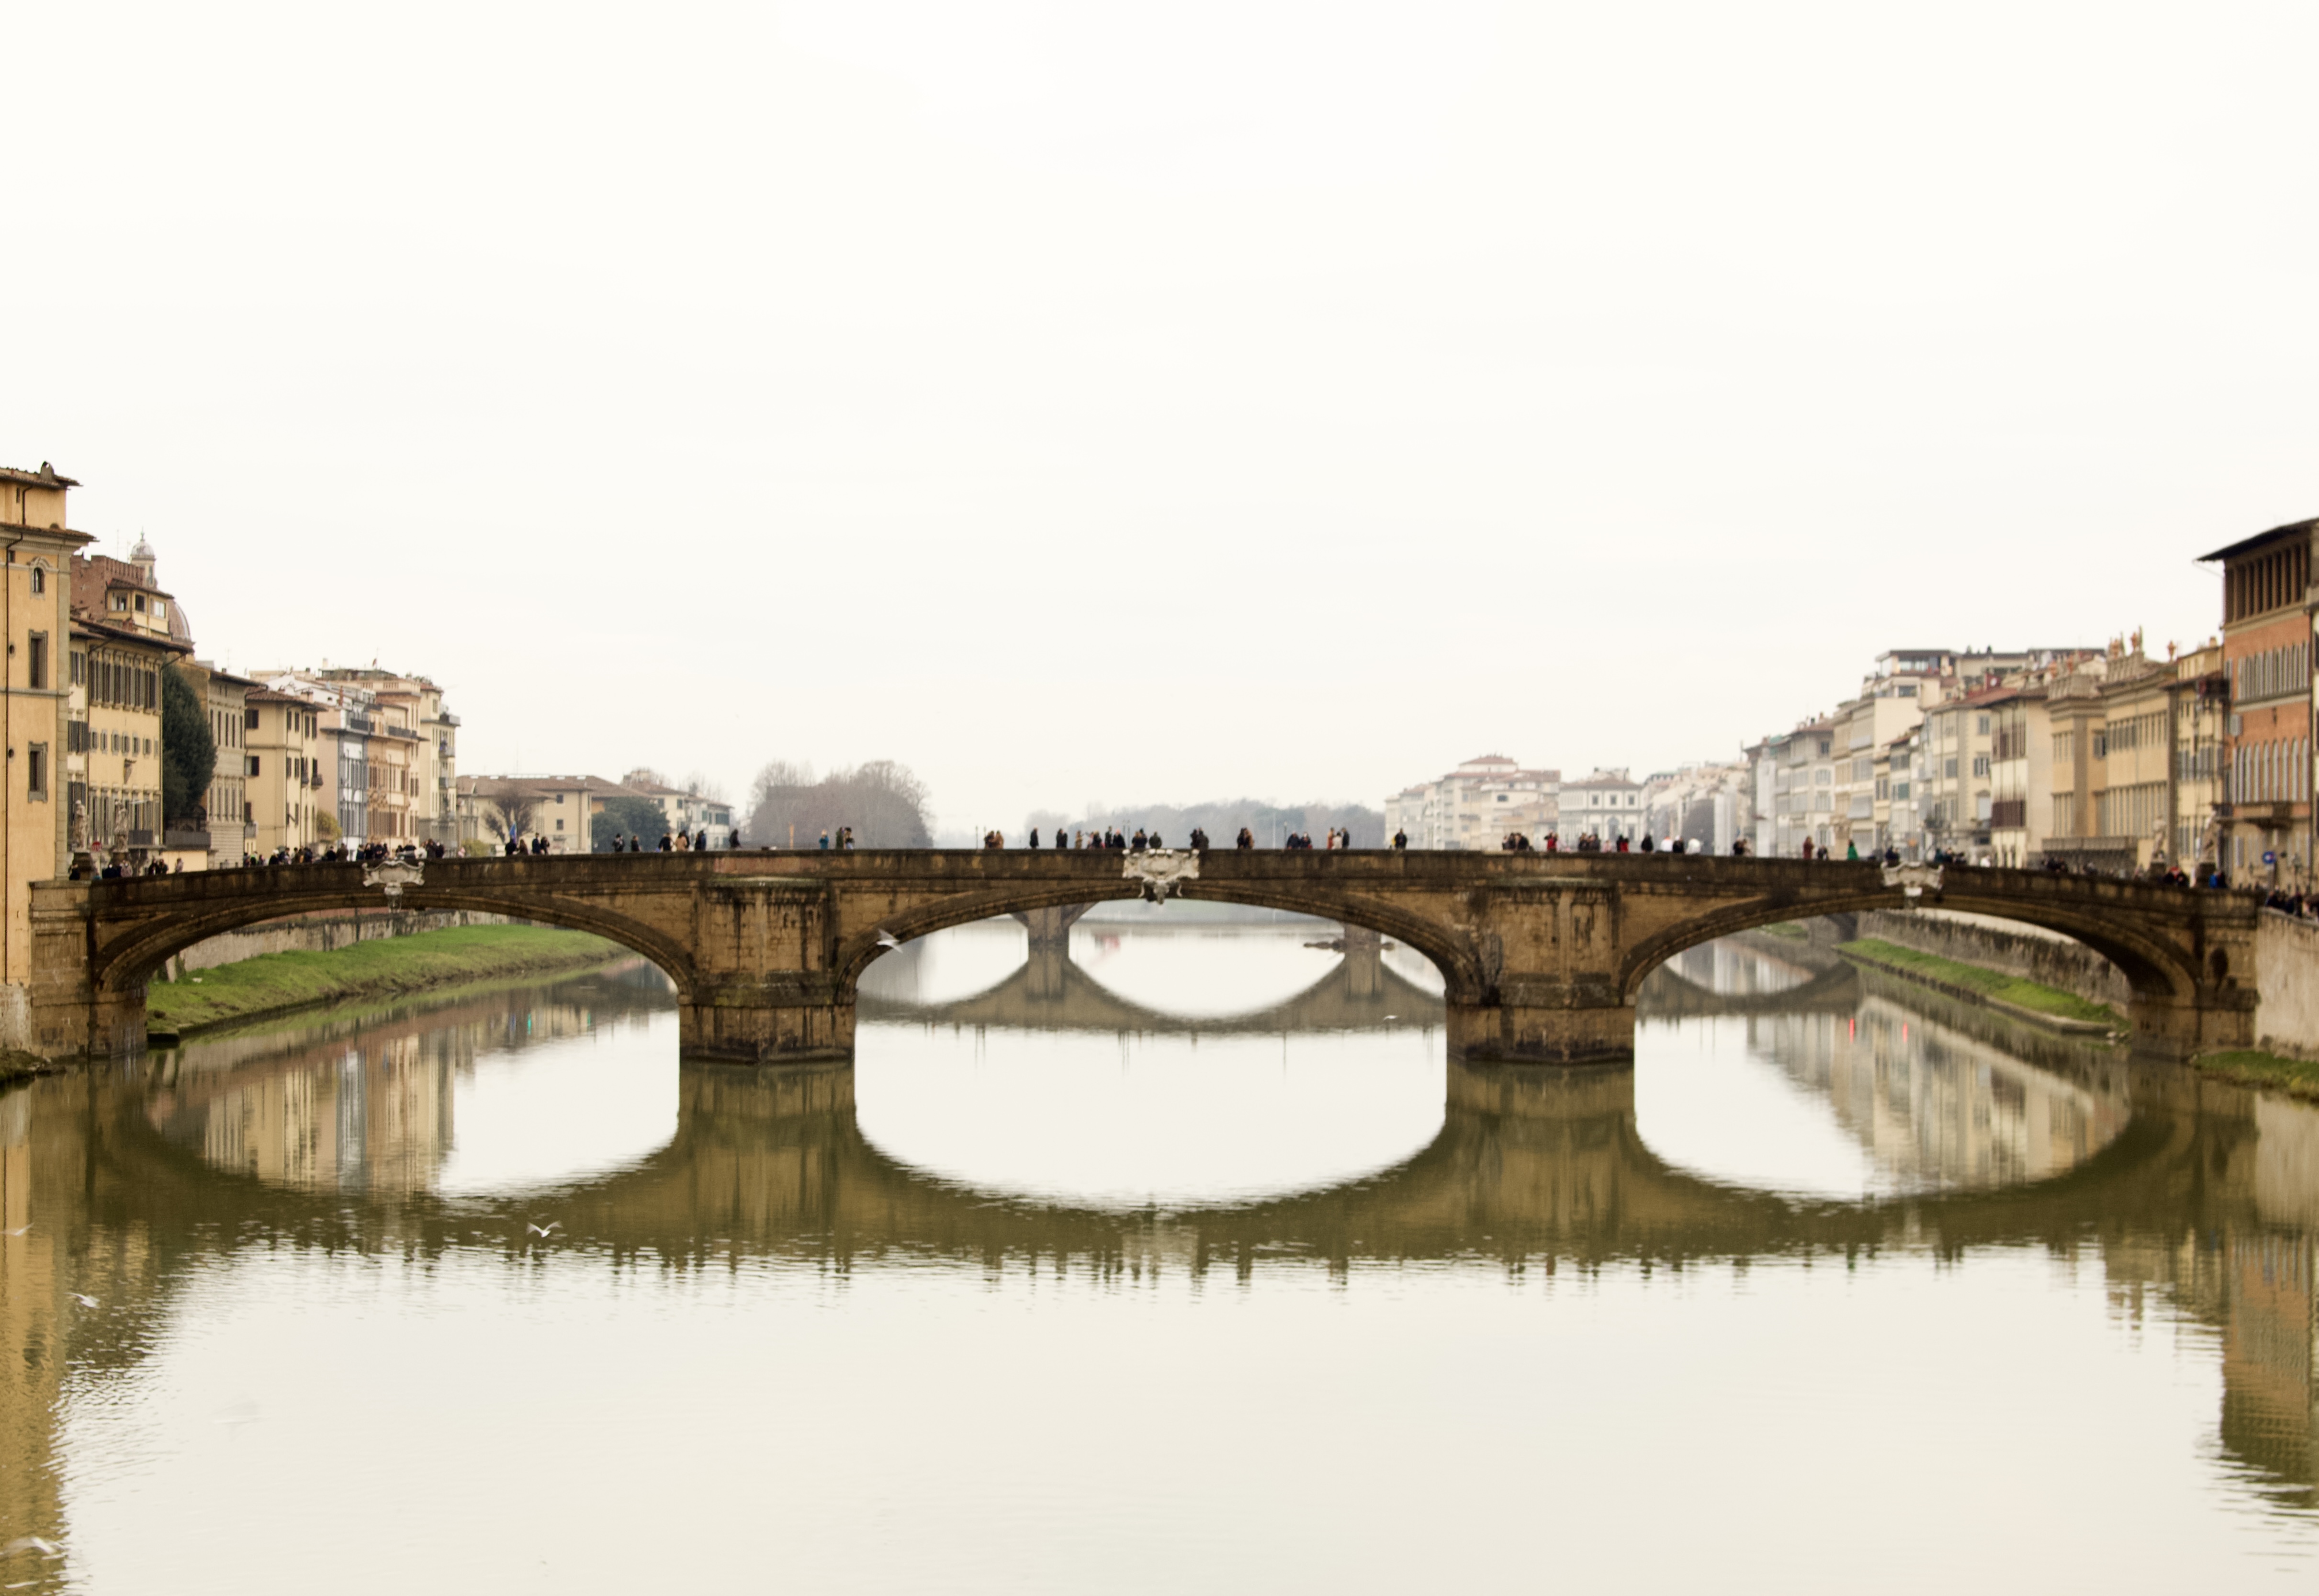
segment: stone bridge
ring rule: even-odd
[[[2253,1042],[2256,897],[2017,870],[1952,869],[1919,897],[1875,864],[1656,855],[1297,851],[1145,855],[1091,851],[817,851],[488,858],[434,861],[400,893],[404,907],[483,911],[593,932],[651,959],[676,983],[685,1057],[764,1063],[851,1059],[858,977],[887,948],[952,925],[1113,899],[1175,895],[1297,912],[1376,932],[1421,951],[1442,972],[1449,1055],[1456,1060],[1583,1063],[1631,1059],[1636,993],[1646,975],[1684,948],[1762,924],[1923,903],[2020,921],[2073,936],[2117,965],[2130,984],[2136,1042],[2173,1055]],[[37,1048],[47,1054],[119,1054],[142,1043],[145,984],[164,960],[195,941],[273,917],[383,902],[360,866],[275,867],[34,887],[32,1019]]]

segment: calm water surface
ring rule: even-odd
[[[1079,927],[1069,957],[1033,956],[1004,922],[943,933],[880,960],[865,983],[855,1070],[680,1067],[672,999],[647,968],[277,1026],[0,1096],[0,1540],[43,1537],[0,1555],[0,1586],[36,1591],[244,1592],[772,1588],[802,1591],[1620,1589],[2319,1588],[2319,1416],[2314,1382],[2319,1113],[2027,1031],[1767,937],[1696,949],[1652,981],[1632,1071],[1465,1070],[1444,1063],[1439,978],[1406,951],[1341,954],[1329,927]]]

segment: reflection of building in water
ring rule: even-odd
[[[1838,1123],[1902,1186],[1997,1186],[2044,1178],[2072,1168],[2118,1135],[2132,1114],[2123,1092],[2102,1092],[2026,1064],[1999,1048],[1954,1031],[1884,998],[1865,997],[1855,1014],[1757,1015],[1747,1020],[1748,1049],[1803,1087],[1827,1097]]]
[[[634,983],[624,968],[509,998],[491,997],[450,1008],[419,1005],[385,1014],[198,1044],[161,1067],[166,1085],[152,1098],[149,1118],[172,1139],[195,1143],[212,1165],[294,1188],[401,1194],[431,1188],[454,1142],[454,1087],[482,1055],[582,1036],[629,1014],[667,1007],[667,982],[656,971]]]
[[[1806,951],[1800,945],[1797,960],[1783,959],[1752,942],[1721,939],[1680,951],[1665,964],[1675,976],[1718,996],[1743,996],[1776,993],[1805,984],[1820,972],[1800,961]]]
[[[424,1190],[430,1185],[452,1141],[454,1059],[449,1050],[408,1036],[383,1039],[368,1050],[350,1049],[339,1059],[237,1081],[206,1098],[201,1125],[202,1152],[210,1163],[282,1185],[311,1189],[361,1189],[396,1194]]]

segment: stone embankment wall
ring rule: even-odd
[[[1859,915],[1859,934],[1945,958],[1996,969],[2124,1011],[2133,993],[2120,969],[2089,948],[2060,933],[2016,922],[1954,911],[1923,909],[1901,912],[1873,912]]]
[[[1928,909],[1908,912],[1876,912],[1860,915],[1858,933],[1945,957],[1994,969],[2125,1010],[2132,994],[2124,975],[2107,960],[2073,940],[2040,928],[1976,915]],[[2267,912],[2259,922],[2254,979],[2261,998],[2256,1023],[2258,1047],[2287,1057],[2319,1060],[2319,924]]]
[[[2319,924],[2268,911],[2260,916],[2257,936],[2255,979],[2262,999],[2256,1021],[2257,1046],[2272,1052],[2305,1060],[2319,1059]]]
[[[508,916],[457,911],[418,912],[380,910],[302,916],[256,925],[197,942],[169,960],[156,979],[180,979],[187,973],[266,954],[296,951],[327,951],[361,942],[459,926],[509,924]]]

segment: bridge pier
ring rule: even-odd
[[[1034,950],[1050,947],[1068,950],[1071,927],[1096,906],[1091,903],[1015,911],[1011,916],[1023,924],[1028,932],[1030,946]]]
[[[2203,988],[2187,1001],[2137,994],[2127,1006],[2134,1051],[2145,1057],[2186,1060],[2199,1053],[2255,1047],[2258,995],[2253,989],[2227,985],[2220,988]]]
[[[680,996],[680,1059],[689,1061],[766,1064],[851,1062],[854,1050],[855,1003],[851,988],[840,995],[835,978],[793,975],[755,979],[733,978]]]
[[[1630,1005],[1563,1006],[1465,1003],[1453,998],[1448,1004],[1448,1057],[1454,1062],[1566,1066],[1631,1065],[1634,1054],[1635,1011]]]

